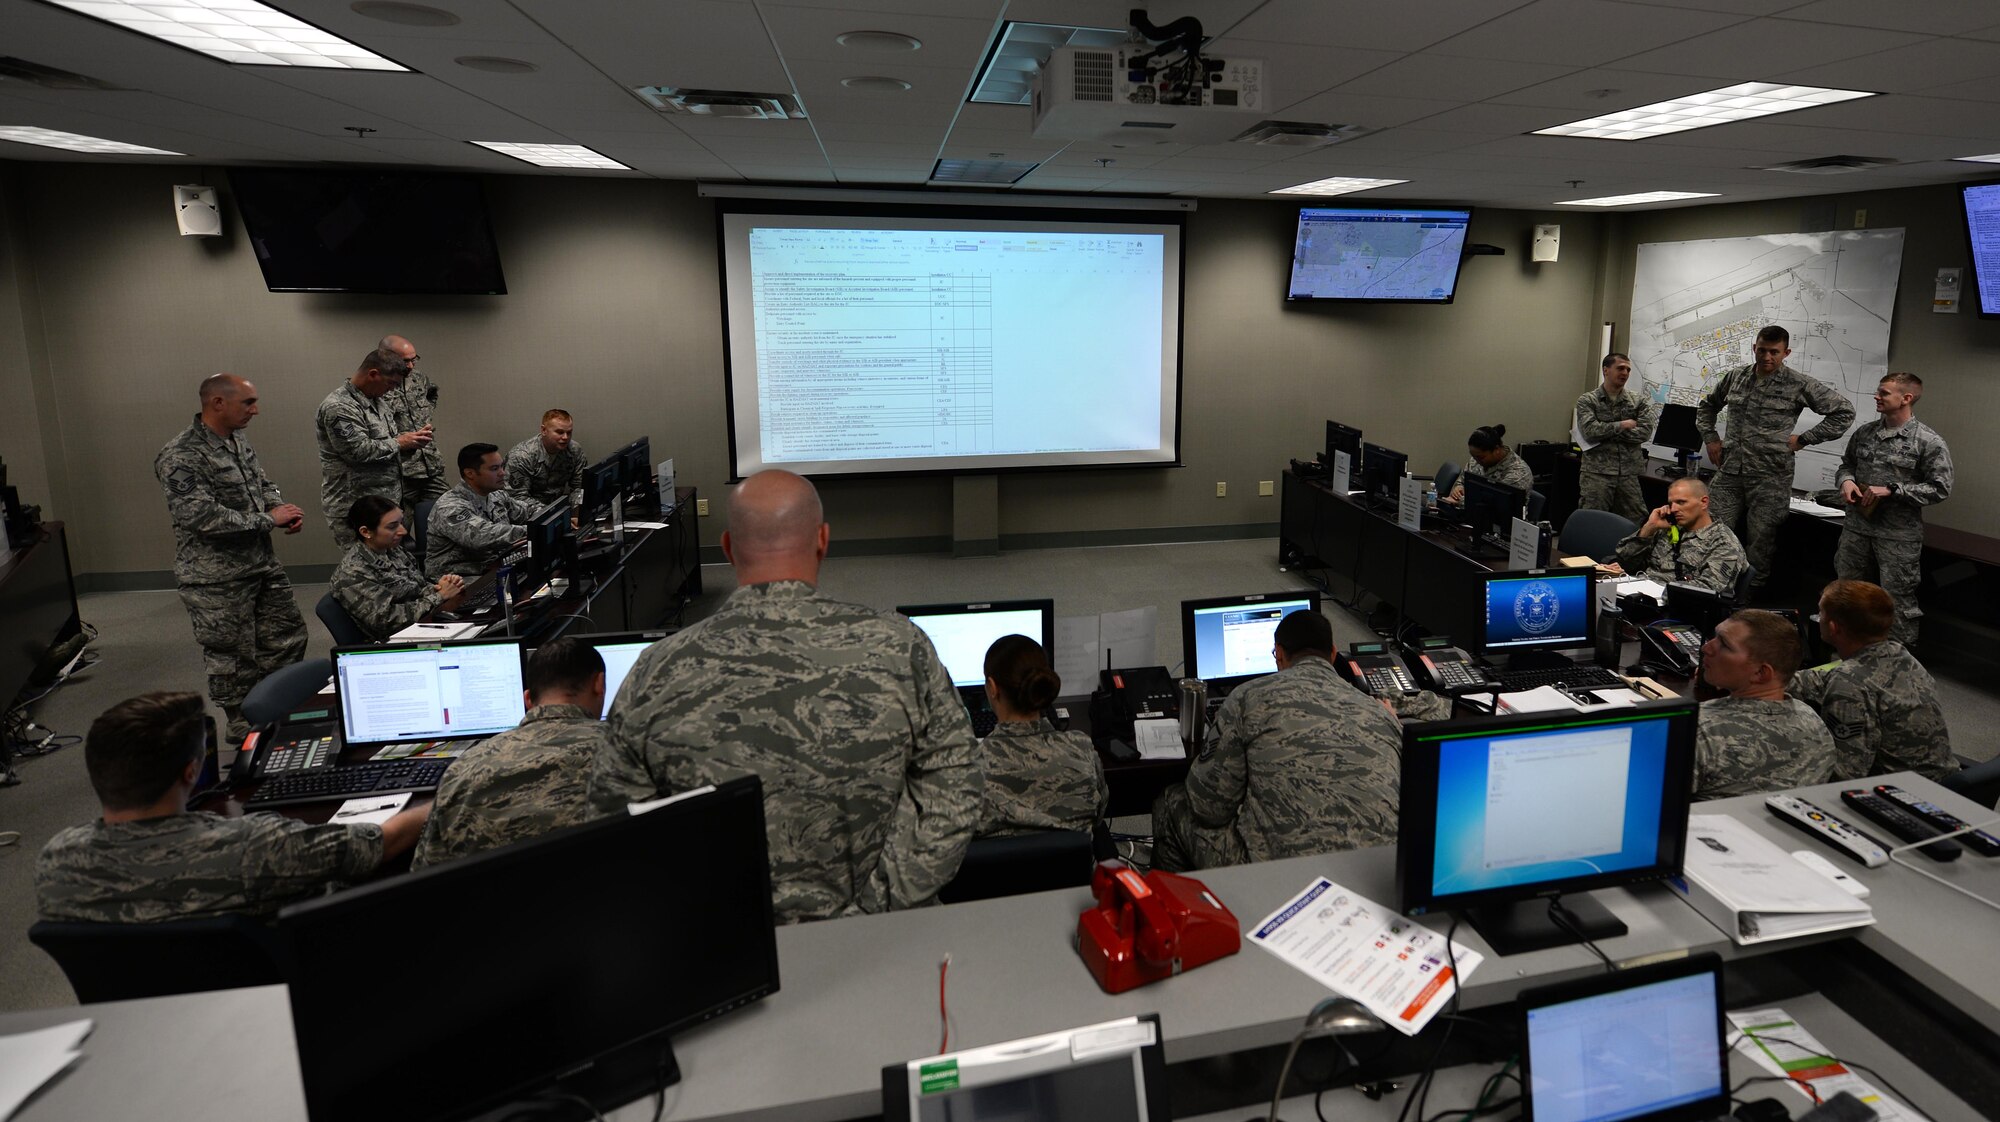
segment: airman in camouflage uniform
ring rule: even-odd
[[[569,413],[559,409],[549,409],[543,416],[540,433],[514,446],[505,456],[506,487],[513,494],[543,504],[572,497],[582,489],[586,458],[581,446],[572,439],[573,422]]]
[[[445,596],[440,588],[420,571],[410,551],[400,546],[379,550],[373,548],[365,541],[350,546],[330,578],[330,592],[364,633],[373,641],[385,641],[396,632],[415,623],[442,605]]]
[[[384,401],[390,412],[394,429],[399,432],[431,432],[440,387],[417,368],[418,354],[413,343],[400,335],[387,335],[378,344],[378,350],[400,356],[410,367],[405,383],[385,395]],[[438,448],[434,442],[401,451],[399,468],[402,481],[400,506],[406,511],[414,511],[420,502],[437,499],[449,486]]]
[[[1921,396],[1922,382],[1916,375],[1898,372],[1885,377],[1874,395],[1879,418],[1859,427],[1850,437],[1835,479],[1848,506],[1835,558],[1836,574],[1843,579],[1875,581],[1893,598],[1896,616],[1893,637],[1906,646],[1915,644],[1922,612],[1917,597],[1924,535],[1922,508],[1948,498],[1955,478],[1950,453],[1942,437],[1912,416],[1913,403]]]
[[[1669,486],[1668,504],[1649,513],[1643,525],[1620,541],[1615,552],[1618,566],[1627,573],[1667,583],[1676,581],[1698,584],[1725,595],[1731,595],[1745,566],[1743,549],[1730,528],[1708,514],[1709,489],[1697,479],[1681,479]]]
[[[489,444],[467,445],[460,453],[461,481],[435,503],[430,518],[425,571],[432,579],[449,573],[467,577],[481,574],[527,533],[527,527],[543,506],[504,490],[505,470],[498,448]]]
[[[1322,616],[1304,611],[1287,615],[1274,637],[1283,670],[1238,686],[1216,711],[1211,742],[1191,766],[1185,783],[1168,788],[1152,808],[1156,866],[1173,872],[1393,843],[1396,836],[1402,726],[1378,702],[1345,682],[1328,660],[1332,632]],[[1323,639],[1293,620],[1308,616],[1318,620]]]
[[[1836,751],[1834,779],[1849,780],[1910,769],[1936,781],[1958,770],[1932,676],[1900,642],[1887,637],[1897,618],[1890,596],[1878,586],[1845,578],[1829,584],[1820,597],[1819,625],[1822,637],[1842,658],[1831,666],[1799,671],[1786,690],[1817,710],[1833,736]]]
[[[448,769],[438,790],[432,815],[413,856],[412,867],[422,867],[502,846],[596,818],[584,795],[592,761],[608,740],[606,724],[579,704],[537,704],[514,730],[500,734],[474,747]]]
[[[591,801],[601,811],[745,774],[757,774],[763,781],[776,917],[783,923],[926,905],[955,874],[978,822],[983,772],[966,711],[928,638],[908,620],[822,597],[814,588],[829,539],[817,495],[806,481],[788,472],[766,471],[750,478],[735,493],[722,546],[736,568],[739,586],[714,615],[644,651],[631,670],[611,710],[610,742],[597,758],[588,788]]]
[[[1647,463],[1644,448],[1658,422],[1658,406],[1637,392],[1624,392],[1633,369],[1629,359],[1616,351],[1604,357],[1602,385],[1579,396],[1574,409],[1578,433],[1594,445],[1581,453],[1579,507],[1607,510],[1639,523],[1645,521],[1648,511],[1639,485]]]
[[[285,905],[323,893],[336,881],[361,879],[414,843],[430,810],[427,806],[401,812],[385,824],[315,825],[261,812],[233,818],[185,810],[204,748],[202,699],[191,693],[152,693],[121,702],[95,720],[85,742],[85,764],[103,810],[100,820],[58,832],[40,852],[35,871],[39,914],[45,920],[109,923],[152,923],[236,913],[268,918]]]
[[[1773,612],[1742,609],[1720,623],[1703,649],[1702,675],[1709,684],[1732,695],[1704,702],[1699,711],[1694,768],[1693,798],[1706,799],[1779,791],[1829,781],[1834,769],[1834,746],[1825,726],[1805,702],[1786,696],[1787,685],[1798,669],[1803,647],[1793,623]]]
[[[1462,467],[1462,475],[1484,478],[1495,483],[1519,489],[1525,494],[1535,489],[1535,482],[1532,470],[1518,454],[1509,449],[1504,458],[1489,467],[1470,457]]]
[[[1793,456],[1805,447],[1837,439],[1856,418],[1854,406],[1834,387],[1794,370],[1782,361],[1790,354],[1788,332],[1771,325],[1759,331],[1755,344],[1756,362],[1728,373],[1696,406],[1697,426],[1711,460],[1719,465],[1710,483],[1714,494],[1714,518],[1739,533],[1747,546],[1747,562],[1754,568],[1753,587],[1760,587],[1769,577],[1777,529],[1788,515],[1794,469]],[[1792,433],[1801,413],[1809,408],[1824,418],[1805,433]],[[1718,432],[1718,417],[1725,408],[1730,416],[1726,446]]]
[[[981,743],[986,777],[977,835],[983,837],[1023,834],[1046,830],[1089,831],[1108,805],[1108,788],[1099,757],[1087,734],[1058,730],[1044,717],[1029,721],[1001,721]]]
[[[304,511],[284,501],[241,431],[258,412],[256,387],[233,375],[217,374],[201,385],[202,414],[157,454],[154,471],[165,492],[174,529],[176,582],[203,654],[210,696],[229,715],[232,741],[248,732],[239,710],[250,689],[267,674],[299,661],[307,648],[307,633],[285,570],[276,558],[269,534],[276,528],[295,534],[303,524]]]
[[[392,409],[382,398],[406,379],[409,366],[399,356],[370,351],[355,374],[322,401],[315,417],[322,478],[322,509],[337,544],[344,548],[355,540],[345,518],[355,500],[368,495],[379,495],[399,504],[402,500],[401,452],[431,443],[428,431],[398,431]]]

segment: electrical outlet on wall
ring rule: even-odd
[[[705,499],[697,499],[697,515],[700,517],[706,517],[710,515],[709,500]]]
[[[1218,481],[1216,484],[1215,493],[1217,498],[1226,497],[1227,491],[1227,482]]]
[[[1260,497],[1271,497],[1274,493],[1274,481],[1268,480],[1259,481],[1259,489],[1258,493]]]

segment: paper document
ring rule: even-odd
[[[371,823],[379,825],[386,822],[404,807],[412,797],[412,792],[403,792],[395,794],[345,800],[329,819],[329,824],[348,825],[360,823]]]
[[[394,633],[388,640],[392,643],[423,642],[434,642],[477,636],[487,624],[475,621],[454,621],[450,622],[422,622],[410,625]]]
[[[1352,460],[1348,452],[1336,451],[1333,456],[1331,487],[1336,494],[1346,494],[1350,492],[1352,483]]]
[[[1540,529],[1537,524],[1520,518],[1515,518],[1510,521],[1508,565],[1511,570],[1522,571],[1541,568],[1540,545]]]
[[[1794,496],[1788,501],[1792,512],[1830,520],[1842,520],[1846,516],[1843,510],[1822,505],[1812,499]]]
[[[1542,686],[1531,690],[1499,695],[1497,701],[1502,713],[1523,713],[1547,711],[1593,711],[1633,705],[1645,699],[1632,690],[1623,688],[1595,688],[1567,691],[1554,686]],[[1580,695],[1585,693],[1599,700],[1593,702],[1584,700]]]
[[[1180,735],[1179,720],[1169,718],[1149,718],[1135,721],[1136,749],[1142,759],[1185,759],[1185,750]]]
[[[1572,441],[1582,451],[1588,451],[1597,446],[1598,442],[1588,439],[1583,435],[1580,425],[1573,416],[1572,421]]]
[[[1773,1075],[1790,1078],[1786,1085],[1803,1098],[1811,1100],[1815,1092],[1822,1103],[1844,1090],[1875,1111],[1879,1122],[1929,1122],[1925,1115],[1888,1097],[1844,1065],[1781,1008],[1773,1007],[1726,1013],[1736,1033],[1732,1033],[1735,1048]]]
[[[1415,1035],[1448,1003],[1459,981],[1470,976],[1484,958],[1478,951],[1456,944],[1449,955],[1442,935],[1321,877],[1247,932],[1250,940],[1340,994],[1359,1001],[1391,1027],[1407,1035]]]
[[[646,813],[685,799],[711,793],[716,789],[710,784],[675,794],[652,800],[628,804],[628,815],[635,816]]]
[[[1157,657],[1156,634],[1157,608],[1151,605],[1141,608],[1104,613],[1098,618],[1102,651],[1108,651],[1113,669],[1156,666]]]
[[[44,1085],[82,1057],[81,1042],[92,1030],[94,1022],[85,1019],[0,1037],[0,1122],[4,1122]]]
[[[668,528],[668,523],[654,521],[628,520],[623,523],[624,528],[630,530],[663,530]]]
[[[1647,578],[1633,578],[1620,582],[1618,590],[1620,596],[1638,593],[1643,593],[1652,597],[1657,601],[1664,602],[1666,590],[1664,584]]]
[[[1054,626],[1053,668],[1061,679],[1065,696],[1091,692],[1097,684],[1099,671],[1104,667],[1099,644],[1099,619],[1095,616],[1057,616]]]
[[[1740,945],[1873,923],[1872,909],[1828,878],[1793,859],[1785,850],[1729,815],[1690,815],[1684,867],[1687,900]]]

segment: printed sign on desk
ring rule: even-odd
[[[1520,518],[1515,518],[1511,520],[1508,568],[1517,571],[1537,569],[1543,567],[1539,556],[1540,530],[1538,525]]]
[[[1423,482],[1405,475],[1399,483],[1398,523],[1401,527],[1412,532],[1421,531],[1421,517],[1423,509]]]
[[[1334,454],[1332,476],[1332,487],[1336,494],[1347,495],[1351,490],[1352,460],[1346,451],[1336,451]]]

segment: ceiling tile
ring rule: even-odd
[[[823,61],[847,67],[847,73],[888,73],[899,65],[973,67],[981,62],[998,21],[990,16],[983,18],[952,18],[926,14],[851,11],[844,8],[765,3],[761,5],[770,35],[788,62]],[[844,46],[836,40],[841,33],[860,30],[890,31],[914,37],[922,44],[915,52],[876,51]]]
[[[581,3],[576,0],[514,0],[522,9],[615,82],[627,86],[651,85],[790,93],[783,67],[754,5],[730,0],[675,0],[673,4]]]
[[[1478,134],[1509,134],[1527,132],[1564,122],[1564,111],[1538,106],[1524,106],[1487,102],[1466,105],[1415,121],[1407,126],[1410,130],[1456,132]]]
[[[1578,66],[1598,65],[1634,52],[1664,46],[1742,22],[1734,15],[1607,4],[1593,0],[1536,0],[1531,5],[1514,10],[1433,46],[1436,54],[1529,62],[1547,62],[1554,52]]]
[[[1788,72],[1921,42],[1923,35],[1774,19],[1757,19],[1649,51],[1625,54],[1617,60],[1617,69],[1727,79],[1715,83],[1716,87],[1745,81],[1768,80],[1780,69]],[[1863,75],[1851,72],[1843,81],[1858,81]],[[1699,87],[1684,92],[1702,92]]]
[[[1262,60],[1266,110],[1325,91],[1397,60],[1401,56],[1395,53],[1231,37],[1211,43],[1204,51],[1219,59],[1253,59]]]
[[[375,50],[374,43],[414,39],[462,40],[475,39],[521,43],[548,43],[549,33],[518,6],[505,0],[441,0],[443,6],[459,18],[456,24],[444,27],[418,27],[366,17],[353,11],[349,0],[279,0],[278,6],[299,18]]]
[[[1993,25],[1995,8],[1991,0],[1926,0],[1915,4],[1885,3],[1880,0],[1817,0],[1785,11],[1785,18],[1940,35],[1952,35]]]
[[[1804,84],[1853,88],[1887,92],[1911,91],[1950,83],[1980,81],[2000,88],[2000,43],[1955,39],[1934,39],[1882,51],[1841,63],[1783,71],[1779,76],[1782,80]]]
[[[1560,64],[1508,62],[1428,54],[1408,55],[1340,86],[1339,92],[1390,97],[1448,98],[1469,101],[1478,101],[1562,77],[1576,68]]]
[[[1240,23],[1227,29],[1228,34],[1250,39],[1401,52],[1415,52],[1526,5],[1530,0],[1432,0],[1419,4],[1382,3],[1377,0],[1272,0]]]
[[[1390,98],[1352,94],[1337,89],[1280,108],[1276,115],[1287,120],[1334,124],[1361,125],[1376,128],[1388,128],[1403,125],[1460,106],[1460,102],[1440,99]]]

